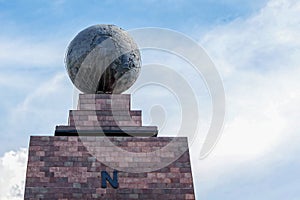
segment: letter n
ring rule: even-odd
[[[113,172],[113,180],[110,176],[106,171],[101,171],[101,187],[103,188],[107,188],[107,180],[113,188],[118,188],[119,185],[118,180],[118,173],[115,169]]]

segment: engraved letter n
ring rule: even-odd
[[[109,182],[112,187],[116,189],[116,187],[117,189],[119,185],[118,180],[118,173],[115,169],[113,172],[113,180],[110,176],[107,172],[108,171],[101,171],[101,187],[103,188],[107,188],[107,181]]]

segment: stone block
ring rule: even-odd
[[[194,195],[192,175],[189,167],[179,168],[176,164],[181,163],[190,166],[189,153],[187,148],[177,159],[173,149],[185,146],[187,142],[186,138],[166,138],[162,137],[148,138],[124,137],[112,137],[108,138],[98,137],[90,137],[86,136],[80,137],[52,136],[54,137],[42,136],[32,136],[30,142],[28,164],[26,176],[25,199],[93,199],[97,198],[108,199],[195,199]],[[118,167],[118,178],[119,186],[116,190],[109,185],[106,189],[101,188],[101,171],[105,170],[112,175],[114,167]],[[142,172],[132,172],[128,171],[131,167],[148,168],[153,167],[153,163],[159,164],[166,156],[171,157],[175,160],[158,169]],[[163,148],[170,142],[175,142],[176,147],[169,149],[163,154],[159,154],[155,157],[151,156],[141,156],[142,149],[147,149],[148,153],[159,148]],[[118,147],[126,151],[131,149],[132,151],[128,151],[128,155],[123,157],[117,152],[112,149]],[[45,152],[45,154],[36,155],[37,152]],[[138,152],[135,151],[136,147],[140,148]],[[51,154],[51,157],[47,157],[46,154]],[[137,152],[132,154],[129,152]]]

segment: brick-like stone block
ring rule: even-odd
[[[130,95],[128,94],[81,94],[79,95],[78,106],[78,110],[129,110],[130,108]]]
[[[187,138],[154,137],[147,138],[129,137],[96,137],[86,136],[82,137],[52,136],[32,136],[30,140],[25,192],[25,199],[137,199],[195,199],[193,187],[193,183],[187,142]],[[114,170],[118,170],[118,178],[119,186],[116,190],[108,184],[107,189],[101,188],[101,171],[105,170],[111,175]]]
[[[80,94],[78,102],[78,110],[69,110],[68,126],[72,128],[72,131],[68,132],[62,132],[60,127],[58,130],[56,127],[55,135],[60,135],[64,134],[68,136],[75,135],[74,130],[84,130],[95,131],[92,135],[94,134],[103,127],[119,127],[120,132],[111,132],[107,135],[112,136],[130,136],[133,134],[130,132],[126,132],[125,135],[123,130],[127,127],[142,127],[142,112],[139,110],[130,110],[130,95],[126,94]],[[158,134],[153,132],[151,133],[146,133],[144,137],[148,137],[150,135],[155,136]]]

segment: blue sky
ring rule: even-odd
[[[200,26],[204,28],[221,23],[225,23],[238,17],[245,17],[256,11],[263,6],[267,2],[265,0],[261,1],[255,0],[247,3],[236,0],[224,0],[220,1],[212,0],[188,1],[178,0],[174,1],[170,0],[164,1],[151,0],[141,1],[134,0],[116,1],[112,0],[98,1],[64,1],[60,0],[48,1],[34,1],[1,1],[1,21],[5,23],[6,31],[15,33],[19,29],[26,35],[38,35],[46,38],[57,35],[65,35],[67,31],[77,30],[89,24],[102,23],[106,23],[121,24],[124,29],[129,29],[148,26],[171,28],[181,31],[188,31],[196,27]]]
[[[300,68],[300,3],[296,0],[256,0],[252,1],[232,0],[201,0],[197,1],[171,0],[160,1],[156,0],[92,1],[45,0],[41,1],[10,1],[0,0],[0,87],[1,91],[0,96],[0,199],[22,199],[27,154],[26,150],[30,135],[52,135],[56,124],[66,124],[68,111],[73,107],[73,87],[66,74],[63,61],[66,48],[71,39],[81,30],[91,25],[101,23],[115,24],[127,30],[145,27],[156,27],[167,28],[184,33],[203,46],[214,62],[223,80],[226,96],[226,119],[221,139],[212,153],[205,159],[199,161],[199,148],[196,144],[201,144],[201,136],[191,148],[191,152],[196,193],[199,199],[241,199],[245,200],[286,199],[292,200],[300,198],[298,190],[300,182],[299,165],[299,153],[300,85],[299,80]],[[199,129],[205,131],[209,122],[209,104],[205,98],[201,108],[205,114],[199,119],[204,126]],[[143,105],[143,95],[137,95],[132,107],[142,109],[145,116],[150,105]],[[176,66],[179,70],[182,63],[169,59],[164,63]],[[149,55],[144,57],[144,61],[149,62],[154,58],[159,60],[159,55]]]
[[[145,27],[159,27],[171,29],[185,33],[189,36],[198,41],[201,39],[201,35],[210,30],[215,26],[228,23],[231,20],[238,18],[244,18],[257,11],[266,4],[261,1],[254,1],[247,4],[234,1],[157,1],[153,0],[141,1],[101,1],[101,3],[97,1],[58,1],[1,1],[0,11],[0,19],[2,27],[0,35],[0,40],[3,41],[2,47],[4,52],[1,57],[1,61],[0,65],[3,76],[17,78],[11,80],[19,81],[17,76],[22,76],[21,82],[24,81],[31,84],[22,84],[15,89],[13,84],[7,84],[2,86],[6,94],[2,94],[2,98],[11,100],[0,105],[2,112],[7,114],[3,116],[12,115],[11,108],[19,104],[23,100],[30,90],[36,90],[34,86],[64,71],[64,64],[63,62],[65,50],[69,42],[79,31],[88,26],[99,23],[106,23],[118,25],[125,29],[131,29]],[[35,132],[43,131],[47,132],[52,129],[46,129],[37,122],[36,126],[31,126],[28,131],[19,125],[20,131]],[[71,103],[61,97],[61,106],[52,105],[64,112],[64,108]],[[0,152],[4,152],[8,150],[17,148],[13,142],[0,148]],[[19,133],[7,133],[1,135],[5,140],[9,140]],[[17,143],[24,146],[27,136],[25,133]],[[3,126],[7,127],[8,122],[4,118],[1,122]],[[65,84],[71,87],[70,82],[66,79]],[[64,91],[69,94],[73,91]],[[10,131],[9,128],[3,132]],[[16,126],[12,121],[12,126]]]

